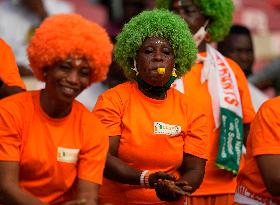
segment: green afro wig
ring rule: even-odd
[[[167,39],[170,43],[173,49],[175,56],[175,65],[177,77],[180,77],[186,73],[190,69],[196,58],[197,53],[197,49],[193,40],[192,35],[184,20],[179,16],[172,13],[166,10],[156,9],[152,11],[145,11],[136,16],[129,21],[124,27],[121,33],[117,36],[117,40],[114,52],[114,56],[117,63],[122,67],[127,78],[131,80],[136,80],[136,73],[130,68],[132,67],[131,63],[136,56],[138,51],[141,47],[145,39],[149,37],[161,37]]]
[[[208,31],[210,35],[210,41],[214,42],[218,42],[224,39],[224,38],[228,33],[230,29],[232,22],[232,17],[234,9],[234,6],[232,0],[192,0],[195,5],[200,9],[203,15],[209,18],[210,18],[210,24],[208,27]],[[157,8],[164,8],[170,10],[172,7],[173,0],[156,0]]]

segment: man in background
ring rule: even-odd
[[[253,84],[260,89],[264,89],[273,88],[274,90],[275,96],[279,96],[280,94],[280,57],[278,57],[268,64],[263,67],[260,72],[255,73],[257,74],[251,75],[248,79],[248,81]]]
[[[232,59],[239,64],[243,71],[246,76],[247,77],[252,74],[252,72],[254,61],[254,50],[253,43],[250,30],[244,26],[240,25],[233,25],[230,30],[230,32],[226,38],[222,41],[218,43],[218,50],[224,55]]]
[[[229,34],[225,38],[225,39],[217,44],[218,49],[223,55],[232,59],[240,66],[244,73],[247,78],[253,74],[253,66],[255,58],[254,57],[254,48],[251,33],[249,29],[244,26],[240,25],[233,25],[230,30]],[[265,101],[269,98],[265,95],[256,87],[253,84],[249,83],[249,87],[253,104],[255,111],[257,111],[264,101]]]

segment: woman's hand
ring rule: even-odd
[[[189,186],[187,182],[176,182],[168,180],[163,180],[159,179],[158,182],[155,187],[156,193],[158,198],[163,201],[174,201],[179,200],[181,196],[189,195],[190,194],[189,191],[193,188]]]
[[[187,181],[177,181],[176,180],[175,185],[179,187],[185,192],[186,192],[187,195],[190,195],[192,190],[192,188]]]
[[[149,175],[149,183],[150,187],[154,188],[156,183],[158,183],[158,180],[166,180],[175,181],[176,179],[176,177],[172,175],[164,173],[165,172],[156,172]]]

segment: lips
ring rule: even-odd
[[[78,89],[67,86],[61,85],[61,90],[64,95],[71,97],[76,95],[77,91],[77,90]]]
[[[165,66],[157,66],[150,69],[150,71],[154,72],[158,72],[158,68],[163,67]]]

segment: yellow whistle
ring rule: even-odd
[[[159,68],[158,67],[157,72],[161,75],[165,74],[165,69],[167,68]]]

